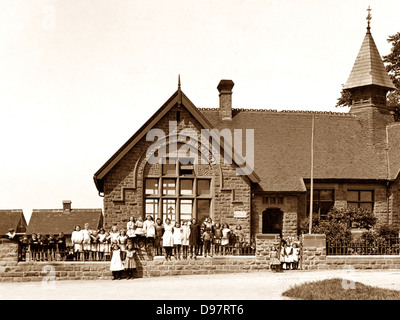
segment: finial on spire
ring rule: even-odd
[[[178,76],[178,106],[180,107],[182,103],[182,95],[181,88],[180,73]]]
[[[367,10],[368,12],[368,14],[366,19],[368,22],[366,23],[368,23],[367,28],[368,34],[370,31],[370,22],[372,18],[371,14],[371,10],[372,10],[369,5]]]

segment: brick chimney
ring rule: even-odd
[[[221,80],[218,85],[217,88],[219,92],[219,100],[220,116],[222,120],[231,121],[232,119],[232,89],[235,83],[231,80]]]
[[[71,210],[71,203],[73,203],[69,200],[64,200],[63,203],[63,208],[64,212],[70,212]]]

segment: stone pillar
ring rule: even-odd
[[[327,269],[326,256],[326,238],[325,234],[303,234],[302,239],[302,270],[321,269]]]
[[[10,266],[17,265],[18,261],[18,243],[15,241],[11,241],[7,239],[0,239],[0,268],[2,268],[6,266]]]
[[[280,235],[278,234],[261,234],[261,233],[256,235],[256,259],[262,261],[267,262],[268,267],[266,267],[269,268],[270,253],[270,250],[273,245],[278,246],[279,246],[280,242]]]

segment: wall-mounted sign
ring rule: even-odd
[[[246,218],[247,216],[247,212],[245,211],[234,211],[234,217],[237,218]]]

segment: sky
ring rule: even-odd
[[[372,8],[371,31],[381,56],[388,54],[391,47],[386,38],[400,31],[400,0],[205,0],[112,0],[0,0],[0,209],[22,209],[28,222],[33,209],[62,208],[62,200],[72,200],[72,208],[103,208],[103,199],[98,194],[93,181],[93,175],[177,89],[178,74],[181,78],[182,90],[197,107],[219,107],[217,88],[220,79],[233,79],[233,107],[282,110],[349,111],[335,108],[342,84],[346,82],[366,32],[367,6]]]

